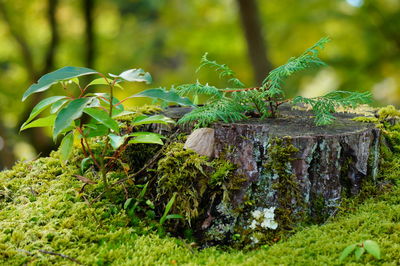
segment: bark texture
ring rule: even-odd
[[[251,221],[255,210],[264,211],[274,207],[278,227],[290,227],[304,219],[319,223],[334,215],[343,197],[357,195],[365,181],[375,179],[378,166],[380,132],[374,125],[356,122],[351,120],[349,115],[339,115],[333,125],[321,127],[315,126],[309,112],[285,110],[281,113],[282,117],[265,121],[253,120],[230,124],[219,123],[214,126],[215,132],[214,153],[216,157],[223,156],[237,165],[236,175],[244,177],[245,181],[228,202],[221,201],[213,209],[213,223],[203,232],[207,241],[227,241],[226,235],[245,230],[252,230]],[[278,224],[281,220],[293,224]],[[282,219],[282,215],[289,215],[289,219]],[[286,152],[284,147],[290,147],[290,152]],[[246,203],[251,203],[251,207],[246,207]],[[282,152],[280,156],[276,151]]]
[[[335,122],[328,126],[315,126],[311,112],[306,111],[292,110],[287,106],[281,106],[280,117],[266,120],[252,119],[235,123],[218,123],[214,125],[214,140],[213,153],[215,157],[221,157],[238,165],[234,175],[238,182],[230,185],[229,196],[207,202],[207,216],[200,218],[197,229],[205,244],[230,244],[233,235],[247,235],[249,239],[256,239],[261,233],[262,237],[271,233],[273,240],[276,230],[289,230],[300,222],[308,221],[322,223],[336,212],[343,197],[355,196],[361,189],[365,181],[374,182],[378,168],[380,131],[374,125],[350,120],[355,115],[347,114],[337,114]],[[191,109],[172,109],[165,113],[177,119]],[[180,129],[186,133],[190,127]],[[160,127],[157,131],[164,131]],[[277,229],[274,223],[278,223]]]

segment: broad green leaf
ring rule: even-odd
[[[97,74],[98,72],[92,69],[79,67],[72,67],[68,66],[46,74],[39,79],[38,82],[30,86],[24,94],[22,100],[23,101],[32,94],[35,93],[44,91],[51,87],[52,85],[64,80],[65,80],[81,76],[93,74]]]
[[[88,157],[84,158],[81,162],[81,173],[83,174],[90,165],[93,165],[93,159],[91,157]]]
[[[95,96],[104,103],[105,103],[104,107],[109,108],[110,98],[110,94],[108,93],[90,93],[86,95],[89,96]],[[123,111],[124,110],[124,106],[121,104],[117,104],[120,103],[119,99],[118,99],[114,97],[113,98],[114,111],[118,111],[117,110]]]
[[[137,117],[132,121],[131,125],[135,126],[139,125],[148,124],[158,123],[163,124],[175,123],[175,121],[163,115],[154,115],[152,116],[141,116]]]
[[[342,252],[339,258],[340,263],[341,262],[349,256],[355,249],[357,245],[358,244],[352,244],[354,245],[350,245],[345,248]]]
[[[90,138],[107,135],[109,129],[105,126],[100,124],[85,124],[84,134],[86,138]]]
[[[183,106],[195,106],[188,98],[179,96],[176,92],[172,91],[168,91],[163,88],[152,88],[154,89],[149,89],[141,92],[137,94],[131,96],[128,98],[141,97],[148,97],[150,98],[162,100],[162,101],[176,103]]]
[[[31,121],[44,110],[49,106],[54,103],[62,99],[64,99],[67,97],[65,96],[54,96],[45,99],[39,102],[32,110],[29,117],[21,127],[22,128]]]
[[[128,143],[133,144],[143,143],[152,144],[157,144],[161,145],[165,144],[163,142],[157,134],[153,134],[149,133],[151,134],[141,135],[136,137],[128,142]]]
[[[59,148],[61,163],[64,164],[68,160],[72,152],[74,140],[74,136],[73,132],[69,132],[62,140]]]
[[[125,141],[128,136],[126,136],[128,135],[120,136],[113,134],[109,134],[108,136],[110,139],[110,143],[111,145],[115,150],[119,148]]]
[[[150,135],[148,134],[154,135],[160,138],[166,138],[162,135],[157,133],[149,132],[135,132],[130,134],[127,136],[138,137],[136,136]]]
[[[368,240],[364,241],[364,247],[366,251],[377,259],[380,259],[381,257],[380,249],[378,244],[377,243],[377,242],[371,240]]]
[[[108,86],[113,83],[113,80],[108,78],[107,79],[108,83],[104,78],[99,78],[92,80],[87,86],[87,87],[95,85],[104,85]],[[117,81],[114,86],[115,87],[117,87],[123,89],[118,83],[120,81]]]
[[[131,69],[126,71],[125,71],[118,75],[110,74],[108,74],[112,77],[116,78],[118,77],[123,79],[127,81],[134,82],[145,82],[148,84],[152,82],[152,78],[150,74],[141,69]]]
[[[81,117],[82,113],[84,109],[91,99],[89,98],[79,98],[72,101],[58,113],[54,124],[53,137],[55,140],[59,134],[66,128],[70,126],[73,121]]]
[[[108,113],[103,110],[96,108],[86,108],[82,111],[85,113],[89,115],[99,122],[111,129],[115,131],[115,132],[119,132],[119,126],[117,122],[111,118],[110,117]]]
[[[56,116],[57,115],[51,115],[46,117],[37,119],[30,123],[25,125],[25,124],[21,127],[20,131],[30,128],[38,127],[42,127],[53,126],[55,122]]]
[[[354,253],[355,253],[356,260],[359,260],[365,251],[366,250],[362,247],[357,246],[355,249]]]
[[[70,101],[67,99],[63,99],[59,100],[52,104],[51,108],[50,109],[50,113],[53,114],[58,112],[64,105],[65,104]]]

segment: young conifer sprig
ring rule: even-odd
[[[236,77],[236,73],[225,64],[220,64],[215,61],[212,61],[208,59],[208,53],[206,53],[202,56],[201,60],[200,65],[196,71],[197,72],[204,67],[208,67],[213,68],[218,72],[219,72],[219,76],[221,79],[224,78],[228,78],[228,83],[234,87],[237,88],[244,88],[245,86],[243,82],[242,82],[237,78]]]
[[[186,114],[177,122],[181,124],[194,123],[196,128],[207,127],[213,123],[218,121],[222,121],[226,123],[230,123],[245,119],[246,117],[245,115],[246,107],[237,102],[235,102],[233,98],[223,97],[216,101],[211,102],[203,106],[196,108],[189,113]]]
[[[258,115],[262,118],[275,117],[279,105],[290,100],[284,98],[284,93],[282,87],[286,79],[295,73],[313,66],[325,65],[318,56],[320,51],[330,39],[328,38],[322,38],[298,57],[293,57],[285,64],[271,71],[262,83],[261,87],[251,88],[245,88],[244,84],[235,76],[235,72],[226,65],[217,63],[208,59],[207,53],[202,57],[200,66],[198,70],[204,67],[209,67],[214,69],[219,73],[219,78],[228,78],[228,84],[234,87],[222,89],[198,82],[194,84],[188,84],[177,87],[177,90],[180,95],[192,95],[197,99],[199,94],[205,95],[209,97],[204,106],[198,107],[180,119],[177,123],[195,123],[197,127],[204,127],[218,121],[233,122],[247,118],[248,114]],[[336,91],[320,97],[312,98],[296,97],[292,103],[305,103],[310,105],[315,114],[315,121],[317,125],[326,125],[332,122],[334,118],[335,107],[354,107],[360,104],[370,102],[370,93],[359,93],[340,91]]]
[[[330,39],[326,37],[321,39],[315,44],[311,47],[306,50],[303,54],[298,57],[293,57],[289,59],[287,63],[271,71],[265,79],[262,84],[262,88],[266,89],[266,95],[272,98],[283,97],[284,93],[282,89],[282,86],[285,80],[290,76],[295,73],[306,69],[312,66],[317,65],[325,65],[325,63],[318,58],[319,50],[323,48],[330,40]]]
[[[304,103],[310,105],[315,115],[315,124],[321,126],[331,124],[335,117],[331,114],[335,112],[335,108],[339,107],[350,108],[354,108],[359,105],[369,103],[371,102],[371,92],[360,92],[338,91],[333,91],[323,96],[311,98],[306,98],[301,96],[297,96],[293,101],[294,104],[300,103]]]

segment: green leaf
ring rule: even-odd
[[[149,132],[135,132],[128,135],[129,136],[136,137],[138,136],[149,135],[149,134],[157,136],[160,138],[166,138],[162,135],[157,133]]]
[[[147,182],[143,187],[139,195],[138,194],[138,199],[142,199],[147,191],[147,189],[149,182]]]
[[[177,214],[170,214],[172,215],[168,215],[166,216],[166,220],[171,219],[180,219],[185,218],[181,215]]]
[[[159,134],[151,133],[147,133],[149,134],[140,135],[129,141],[128,143],[131,144],[145,143],[150,144],[157,144],[162,145],[164,144],[162,140],[160,139]]]
[[[58,112],[64,105],[66,103],[70,101],[69,99],[63,99],[59,100],[54,103],[53,104],[50,109],[50,113],[53,114]]]
[[[357,246],[354,252],[355,254],[356,260],[359,260],[364,252],[365,252],[365,249],[362,247]]]
[[[87,168],[91,165],[93,165],[93,159],[91,157],[88,157],[84,158],[81,162],[81,173],[83,174]]]
[[[86,138],[90,138],[107,135],[108,131],[108,129],[106,126],[98,124],[85,124],[86,128],[84,130],[84,134]]]
[[[354,251],[357,246],[357,244],[353,244],[348,246],[342,251],[342,252],[339,258],[339,261],[342,262]]]
[[[121,136],[120,136],[113,134],[109,134],[108,136],[110,139],[110,143],[111,145],[115,150],[119,148],[125,141],[125,140],[128,136],[127,135]]]
[[[119,126],[117,122],[110,117],[108,113],[103,110],[96,108],[86,108],[82,111],[85,113],[89,115],[99,122],[111,129],[115,131],[115,132],[119,132]]]
[[[137,113],[133,111],[120,111],[122,112],[113,115],[113,118],[116,118],[129,115]]]
[[[65,107],[59,112],[55,120],[53,134],[53,139],[56,139],[59,134],[66,128],[70,126],[73,121],[81,117],[82,113],[84,109],[91,99],[92,98],[80,98],[72,101]]]
[[[68,160],[72,152],[73,148],[74,139],[74,135],[73,132],[69,132],[62,140],[59,148],[61,163],[64,164]]]
[[[172,207],[174,203],[176,196],[177,193],[175,191],[172,197],[167,204],[165,209],[164,213],[159,222],[161,226],[165,222],[167,218],[166,218]]]
[[[106,85],[108,86],[113,83],[113,80],[108,78],[107,79],[107,83],[106,80],[103,78],[99,78],[92,80],[87,86],[87,87],[95,85]],[[118,80],[113,87],[117,87],[123,89],[118,83]]]
[[[65,96],[54,96],[45,99],[39,102],[32,110],[29,117],[21,127],[21,128],[23,127],[31,121],[44,110],[49,106],[54,103],[61,99],[65,99],[67,97]]]
[[[64,80],[65,80],[81,76],[93,74],[97,74],[98,72],[92,69],[79,67],[73,67],[67,66],[69,67],[64,67],[53,72],[46,74],[39,79],[38,82],[30,86],[24,94],[22,100],[23,101],[32,94],[35,93],[44,91],[51,87],[52,85]]]
[[[163,115],[154,115],[149,117],[147,116],[140,116],[135,118],[131,123],[131,125],[136,126],[146,124],[150,124],[157,123],[164,124],[175,123],[175,121]]]
[[[167,91],[163,88],[152,88],[154,89],[149,89],[141,92],[137,94],[131,96],[128,98],[143,97],[147,97],[155,99],[157,99],[168,102],[176,103],[183,106],[195,106],[188,98],[179,96],[176,92],[172,91]]]
[[[377,243],[377,242],[371,240],[368,240],[364,241],[364,247],[366,251],[377,259],[379,260],[381,257],[380,249],[378,244]]]
[[[125,201],[123,209],[124,208],[126,211],[134,199],[133,198],[129,198]]]
[[[52,115],[42,118],[40,118],[28,124],[23,123],[25,124],[21,127],[20,131],[30,128],[38,127],[42,127],[53,126],[56,118],[56,115]]]
[[[118,75],[108,74],[112,77],[116,78],[118,77],[123,79],[127,81],[134,82],[145,82],[148,84],[152,82],[152,78],[150,74],[141,69],[132,69],[125,71]]]

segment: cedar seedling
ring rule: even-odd
[[[132,113],[124,110],[123,101],[135,97],[153,97],[152,92],[157,89],[148,90],[131,96],[120,101],[114,97],[114,89],[121,86],[121,81],[150,83],[152,79],[150,74],[140,69],[132,69],[125,71],[118,75],[111,74],[107,76],[93,69],[78,67],[64,67],[41,77],[38,82],[30,86],[24,94],[22,102],[32,94],[45,91],[56,84],[61,84],[68,94],[76,86],[79,90],[77,96],[52,96],[41,101],[33,108],[28,118],[22,126],[20,131],[35,127],[51,127],[54,141],[63,136],[59,148],[61,163],[66,164],[72,153],[74,142],[79,140],[83,152],[86,157],[82,162],[82,169],[92,162],[99,170],[104,183],[107,187],[106,171],[109,165],[114,161],[118,160],[118,155],[123,151],[127,144],[143,143],[158,144],[163,145],[162,136],[151,132],[130,132],[122,133],[117,118]],[[141,115],[131,120],[131,126],[136,128],[145,124],[157,123],[166,124],[174,123],[173,119],[160,115],[147,116]],[[190,104],[187,99],[183,98],[172,92],[158,92],[157,97],[165,101],[173,101],[184,104]],[[95,155],[89,142],[90,138],[98,138],[102,141],[103,147],[100,156]],[[77,77],[95,75],[99,76],[83,87]],[[89,92],[90,87],[101,85],[108,87],[109,93]],[[50,115],[45,117],[37,118],[45,109],[50,109]],[[83,122],[83,113],[92,119],[88,122]],[[114,151],[114,155],[106,158],[106,153],[110,149]]]
[[[197,102],[199,95],[204,95],[209,97],[203,106],[199,106],[181,118],[177,123],[194,123],[197,128],[202,127],[206,127],[215,122],[220,121],[228,123],[246,119],[249,114],[254,114],[263,118],[273,118],[277,116],[278,107],[285,102],[302,103],[310,105],[315,115],[315,121],[316,125],[327,125],[333,122],[334,117],[335,107],[356,107],[357,105],[370,102],[371,96],[370,92],[361,92],[335,91],[319,97],[314,98],[296,97],[294,100],[286,99],[282,87],[286,79],[295,73],[306,69],[313,66],[321,66],[326,64],[318,57],[320,51],[330,39],[323,38],[299,56],[290,58],[287,63],[271,71],[259,87],[251,88],[247,88],[236,76],[235,72],[226,65],[209,60],[206,53],[202,58],[199,69],[206,67],[214,68],[219,74],[220,78],[227,78],[228,86],[232,86],[232,88],[218,88],[207,83],[203,84],[198,81],[195,83],[178,86],[176,90],[180,96],[193,96],[193,101]]]

